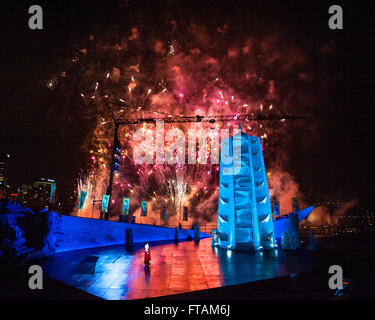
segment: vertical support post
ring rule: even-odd
[[[109,182],[106,193],[109,197],[108,210],[105,214],[105,220],[108,220],[111,209],[111,205],[112,199],[111,200],[113,183],[114,171],[115,152],[116,150],[116,142],[118,139],[118,133],[119,123],[115,120],[117,119],[113,118],[115,125],[114,137],[112,151],[111,162],[110,173]]]

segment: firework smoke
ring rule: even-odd
[[[281,113],[311,115],[312,106],[318,104],[315,91],[309,88],[314,75],[310,65],[312,57],[291,39],[286,47],[281,39],[289,38],[281,30],[279,34],[252,33],[236,34],[229,24],[218,25],[214,30],[196,22],[182,23],[170,19],[168,24],[151,33],[144,27],[135,24],[126,30],[119,31],[117,27],[110,28],[103,34],[88,35],[72,59],[61,63],[64,76],[54,80],[55,86],[61,86],[69,100],[79,101],[78,111],[91,126],[81,147],[88,155],[89,181],[80,182],[78,190],[91,188],[88,206],[92,205],[92,200],[100,200],[107,187],[110,158],[114,129],[111,115],[103,102],[108,101],[120,103],[110,105],[116,117],[120,119],[134,118],[167,117],[171,115],[228,115],[245,114],[266,116]],[[158,222],[163,205],[167,207],[169,221],[173,217],[179,221],[182,206],[188,206],[192,223],[216,221],[219,174],[218,165],[204,164],[179,166],[166,164],[138,165],[133,162],[133,133],[141,126],[121,126],[119,132],[119,137],[122,144],[122,155],[119,173],[115,175],[112,208],[113,215],[120,214],[122,196],[131,198],[130,212],[139,215],[140,201],[146,200],[150,202],[149,217],[141,219],[145,222],[153,223]],[[289,159],[288,147],[292,144],[296,135],[304,136],[303,144],[308,148],[314,139],[316,126],[312,121],[303,124],[284,121],[255,122],[247,118],[242,127],[244,132],[262,138],[271,195],[280,199],[282,213],[289,211],[292,196],[308,202],[288,167]],[[234,128],[238,126],[237,120],[226,123],[210,123],[167,125],[165,129],[178,128],[187,133],[189,128]],[[154,125],[144,124],[143,129],[155,131]],[[83,215],[90,215],[92,208],[88,208]]]
[[[339,222],[338,218],[341,216],[346,214],[346,212],[356,205],[358,201],[355,198],[348,201],[341,203],[339,207],[335,209],[331,209],[327,206],[323,205],[318,207],[311,213],[307,219],[304,224],[316,226],[325,225],[334,225]]]

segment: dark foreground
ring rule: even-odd
[[[250,273],[241,254],[228,257],[226,253],[216,255],[217,261],[211,259],[216,256],[213,250],[211,258],[198,253],[193,242],[180,243],[177,247],[173,244],[165,244],[153,247],[153,262],[151,272],[147,275],[142,266],[142,251],[137,251],[131,256],[122,254],[121,259],[129,260],[126,268],[118,272],[115,277],[100,278],[108,273],[99,271],[109,263],[114,267],[124,266],[124,264],[112,264],[120,259],[113,256],[119,248],[105,248],[110,254],[97,267],[96,272],[93,268],[92,252],[83,255],[76,252],[64,256],[71,258],[75,255],[76,261],[81,267],[77,269],[78,264],[70,262],[62,257],[49,261],[49,268],[55,264],[55,270],[72,270],[70,276],[84,286],[79,289],[46,275],[44,275],[44,290],[30,290],[27,285],[28,279],[27,266],[1,276],[0,299],[87,300],[101,299],[96,295],[89,294],[88,289],[103,291],[103,299],[134,299],[143,298],[183,300],[207,299],[211,300],[298,299],[321,299],[325,300],[360,299],[374,299],[375,278],[374,274],[375,260],[364,246],[360,246],[361,239],[348,239],[339,241],[341,249],[334,248],[332,242],[322,243],[318,252],[307,252],[303,250],[297,253],[280,253],[284,255],[278,263],[267,263],[276,261],[273,257],[262,258],[263,266],[259,259],[253,256],[254,265]],[[341,292],[328,289],[328,267],[333,264],[338,264],[343,267],[346,286]],[[132,279],[134,287],[118,276],[128,268],[129,273],[127,279]],[[209,239],[201,241],[200,246],[206,253],[210,251]],[[165,269],[165,279],[160,277],[163,265]],[[90,278],[90,272],[96,282],[84,281]],[[157,286],[158,292],[153,291],[153,285]],[[106,284],[106,279],[111,279],[111,284]],[[110,255],[116,261],[111,261]],[[236,263],[230,263],[232,258]],[[108,286],[108,289],[99,288]],[[162,250],[167,251],[162,255]],[[124,287],[119,286],[123,282]],[[194,259],[189,260],[194,255]]]

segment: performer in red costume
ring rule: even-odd
[[[150,264],[151,256],[149,244],[150,243],[146,242],[145,247],[144,261],[145,267],[148,267]]]

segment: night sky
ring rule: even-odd
[[[303,148],[304,136],[295,137],[289,146],[288,170],[293,174],[305,195],[314,191],[317,195],[346,200],[357,198],[363,206],[374,206],[373,172],[374,154],[372,139],[374,108],[374,76],[372,62],[369,58],[373,53],[375,5],[364,2],[333,1],[344,8],[344,30],[331,31],[328,27],[328,7],[333,3],[325,1],[278,1],[127,1],[59,1],[14,1],[1,9],[1,69],[0,150],[12,154],[8,183],[13,187],[43,177],[54,178],[59,182],[58,192],[68,192],[72,190],[79,171],[87,163],[87,153],[81,147],[84,138],[90,132],[92,124],[74,108],[63,108],[67,105],[77,106],[77,101],[65,101],[66,97],[58,90],[51,91],[44,85],[53,72],[80,47],[80,42],[85,41],[90,34],[105,34],[107,29],[116,27],[121,32],[132,29],[135,20],[145,33],[158,33],[165,22],[172,19],[187,24],[192,19],[214,29],[227,22],[234,36],[261,30],[268,33],[277,33],[280,29],[302,47],[306,44],[317,47],[329,42],[335,49],[334,55],[324,60],[318,56],[310,58],[312,70],[323,70],[335,85],[327,92],[321,92],[321,103],[306,120],[319,122],[316,138],[309,149]],[[44,30],[28,30],[28,7],[33,4],[40,4],[44,10]],[[320,82],[326,79],[316,76],[312,85],[319,89]],[[297,108],[295,112],[303,113],[303,108]]]

